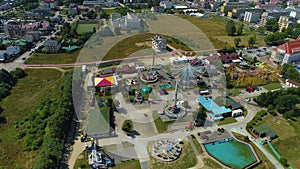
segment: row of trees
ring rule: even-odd
[[[60,162],[63,156],[62,156],[64,148],[65,137],[68,131],[73,114],[74,110],[73,105],[71,92],[72,88],[72,72],[67,72],[62,82],[60,95],[53,99],[46,99],[40,102],[28,115],[23,121],[15,123],[15,128],[17,128],[19,134],[17,136],[18,139],[22,139],[23,147],[23,151],[30,151],[39,149],[41,150],[37,158],[36,162],[34,166],[35,169],[46,168],[58,168]]]
[[[15,84],[16,84],[17,80],[26,76],[26,74],[23,69],[17,68],[16,69],[10,72],[7,71],[3,69],[0,70],[0,101],[4,98],[8,96],[10,93],[10,91]]]
[[[269,111],[274,110],[284,115],[284,117],[289,118],[295,117],[300,115],[300,110],[295,106],[300,103],[300,88],[290,88],[286,90],[281,90],[273,92],[263,93],[255,99],[260,106],[267,107]]]
[[[281,74],[283,75],[283,78],[288,79],[290,79],[299,83],[300,83],[300,74],[295,68],[292,64],[284,64],[282,70]]]

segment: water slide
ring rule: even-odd
[[[269,141],[267,141],[268,144],[271,149],[276,156],[279,161],[281,157],[280,155],[277,151]]]

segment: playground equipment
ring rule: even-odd
[[[142,82],[147,83],[153,83],[157,82],[159,78],[158,76],[158,72],[156,71],[148,71],[140,73],[140,77],[139,77]]]
[[[143,95],[139,92],[136,92],[136,94],[134,98],[133,103],[134,104],[138,102],[141,104],[142,103],[143,103],[144,99]]]
[[[92,169],[100,169],[98,168],[104,169],[108,169],[111,164],[112,164],[112,160],[107,154],[97,151],[97,147],[93,140],[92,142],[91,149],[92,151],[90,155],[88,157],[88,161],[91,166]],[[87,148],[88,150],[88,147]]]
[[[179,140],[163,139],[164,140],[160,140],[153,144],[152,149],[152,155],[157,159],[165,162],[169,162],[177,160],[180,156],[182,151],[182,148],[180,144],[179,145],[180,141]]]
[[[185,110],[182,106],[183,105],[179,104],[178,100],[177,96],[178,98],[178,83],[176,80],[175,93],[174,102],[167,105],[164,110],[164,114],[168,117],[172,119],[176,119],[184,117],[186,115],[186,111]],[[182,103],[181,101],[180,101],[181,104]]]

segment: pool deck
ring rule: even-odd
[[[207,143],[215,142],[216,141],[223,140],[228,138],[233,137],[230,133],[225,130],[223,133],[216,131],[211,134],[204,142],[204,144]]]

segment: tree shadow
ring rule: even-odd
[[[6,124],[7,123],[7,119],[4,117],[0,117],[0,124]]]

